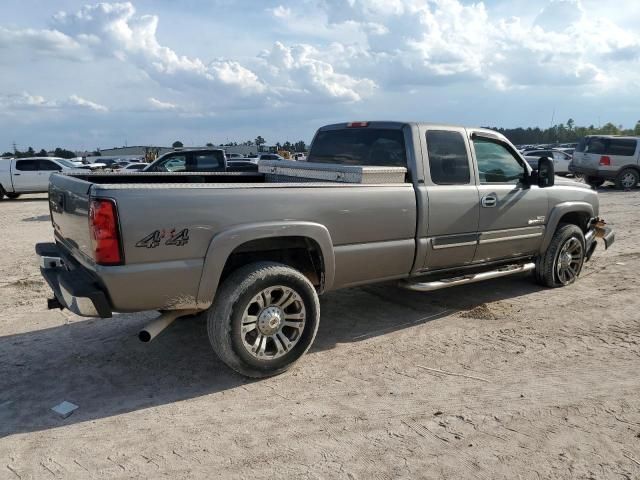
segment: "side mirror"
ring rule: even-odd
[[[552,187],[554,185],[555,179],[554,165],[553,160],[548,157],[543,157],[539,159],[537,174],[537,183],[540,188]]]

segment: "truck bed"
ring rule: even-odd
[[[412,270],[414,261],[417,210],[413,185],[409,183],[375,184],[354,184],[325,181],[271,181],[264,174],[248,173],[160,173],[104,174],[86,172],[51,176],[50,201],[56,242],[86,268],[98,274],[113,302],[113,311],[134,311],[167,308],[207,308],[197,298],[205,259],[213,239],[225,232],[243,226],[253,229],[273,229],[280,236],[287,232],[270,226],[286,222],[315,224],[326,228],[330,236],[337,268],[333,283],[335,287],[354,285],[373,279],[403,278]],[[116,266],[98,266],[93,260],[88,222],[89,206],[93,198],[109,198],[116,202],[125,264]],[[125,292],[140,291],[140,285],[148,286],[143,297],[133,297]],[[170,242],[174,237],[187,242]]]

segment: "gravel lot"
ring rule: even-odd
[[[33,244],[53,238],[45,195],[0,203],[0,231],[3,239],[0,257],[0,478],[192,478],[424,478],[533,479],[546,478],[640,479],[640,207],[640,191],[624,192],[601,189],[601,213],[616,230],[618,240],[607,253],[601,246],[575,286],[553,290],[540,289],[527,277],[515,277],[425,294],[403,291],[387,284],[332,293],[322,298],[322,322],[314,348],[292,372],[264,381],[249,381],[228,371],[211,352],[202,317],[179,321],[150,344],[140,344],[136,337],[139,328],[155,314],[120,315],[108,320],[80,318],[65,311],[46,311],[47,287],[42,283],[34,257]],[[49,409],[65,399],[81,407],[64,420]]]

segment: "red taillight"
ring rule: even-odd
[[[610,166],[611,164],[611,160],[609,156],[601,156],[599,163],[600,166]]]
[[[118,227],[117,209],[114,201],[107,199],[97,199],[91,201],[89,212],[89,224],[92,247],[96,263],[103,265],[116,265],[122,263],[122,258],[120,241]]]
[[[347,124],[347,127],[350,128],[361,128],[366,127],[368,126],[368,122],[358,121],[360,122],[351,122]]]

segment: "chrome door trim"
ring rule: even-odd
[[[473,241],[463,242],[444,244],[439,245],[434,243],[432,238],[432,248],[433,250],[437,250],[451,248],[467,246],[473,246],[477,244],[477,240]]]
[[[540,237],[544,234],[541,232],[538,233],[519,235],[497,238],[484,239],[480,239],[479,244],[487,244],[500,242],[516,240],[532,238]]]

